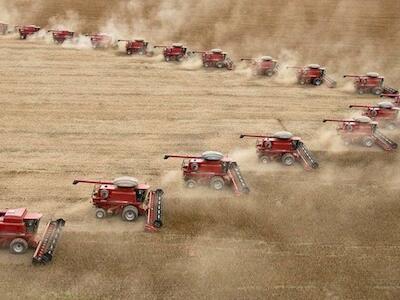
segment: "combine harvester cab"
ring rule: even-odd
[[[215,190],[219,191],[223,189],[226,185],[232,188],[236,195],[246,194],[250,192],[250,190],[244,179],[236,162],[224,157],[224,155],[215,151],[205,151],[201,156],[183,155],[165,155],[163,159],[174,158],[183,158],[182,167],[184,183],[187,188],[194,188],[198,185],[208,185]]]
[[[92,34],[86,34],[86,36],[90,38],[91,44],[94,49],[104,49],[109,48],[113,46],[113,39],[111,35],[104,33],[96,33]]]
[[[305,145],[299,137],[295,137],[292,133],[286,131],[282,131],[271,135],[252,135],[244,134],[240,135],[240,138],[248,137],[257,138],[256,145],[256,152],[260,162],[264,164],[268,164],[272,161],[278,161],[287,166],[292,166],[297,161],[301,163],[306,170],[310,170],[318,168],[319,164],[309,149]]]
[[[220,69],[225,68],[228,70],[233,70],[234,68],[234,64],[226,52],[224,52],[220,49],[213,49],[209,51],[192,51],[192,53],[197,53],[202,54],[202,60],[204,69],[205,68],[216,68]]]
[[[371,93],[376,95],[387,94],[398,94],[398,90],[388,86],[384,86],[384,77],[378,73],[374,72],[370,72],[363,75],[344,75],[343,78],[354,78],[353,84],[356,90],[359,94]]]
[[[149,56],[153,56],[153,52],[148,50],[148,47],[149,43],[143,39],[125,40],[121,39],[116,42],[126,42],[126,54],[129,55],[134,55]]]
[[[381,102],[376,105],[350,105],[349,108],[359,108],[364,110],[362,115],[368,117],[373,120],[378,122],[380,126],[390,128],[388,129],[393,129],[399,126],[400,122],[398,118],[400,108],[395,106],[393,103],[385,101],[386,102]]]
[[[322,122],[335,122],[340,123],[337,129],[338,134],[339,134],[346,144],[356,143],[361,144],[366,147],[371,147],[375,144],[377,145],[386,151],[393,151],[397,149],[398,145],[393,141],[381,133],[378,129],[377,122],[374,122],[369,118],[365,116],[357,117],[358,118],[344,120],[336,119],[326,119]]]
[[[36,33],[41,29],[39,26],[33,25],[19,25],[15,27],[18,31],[19,33],[20,39],[24,40],[28,38],[27,37],[32,35]]]
[[[304,67],[292,66],[288,66],[287,68],[297,69],[297,80],[300,85],[306,85],[306,84],[310,85],[319,86],[325,83],[330,88],[336,88],[337,82],[327,75],[326,68],[322,67],[318,64],[310,64]]]
[[[3,246],[8,246],[12,254],[22,254],[26,252],[29,247],[36,248],[32,260],[33,264],[47,264],[52,260],[56,246],[60,237],[62,228],[65,224],[64,219],[52,220],[47,224],[41,239],[37,238],[38,229],[42,214],[36,213],[28,213],[27,208],[18,208],[16,209],[9,209],[5,211],[0,211],[0,244]]]
[[[67,30],[48,30],[49,33],[52,33],[52,35],[54,43],[58,44],[62,44],[67,40],[72,40],[74,36],[74,32]]]
[[[0,22],[0,35],[6,35],[8,32],[8,24],[3,22]]]
[[[96,218],[102,219],[110,215],[121,215],[121,218],[125,221],[131,222],[135,220],[141,215],[146,215],[146,221],[145,230],[153,232],[159,230],[163,225],[162,216],[163,210],[162,206],[163,198],[163,190],[159,189],[154,190],[150,190],[150,186],[146,184],[140,184],[137,179],[130,177],[120,177],[110,181],[84,180],[74,180],[73,184],[84,183],[95,184],[91,200],[96,209],[95,214]]]
[[[271,77],[279,71],[279,65],[277,61],[275,60],[270,56],[263,56],[259,58],[242,58],[241,61],[246,61],[250,62],[252,67],[253,73],[255,75]]]
[[[175,43],[170,46],[157,45],[153,47],[156,48],[163,48],[163,53],[164,59],[166,62],[173,61],[177,61],[179,62],[187,58],[187,47],[184,47],[183,44],[179,43]]]

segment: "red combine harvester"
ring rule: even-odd
[[[354,78],[354,86],[359,94],[370,93],[377,95],[386,94],[398,94],[398,91],[395,89],[384,85],[384,77],[375,72],[370,72],[365,75],[346,75],[342,76],[345,78],[349,77]]]
[[[249,193],[249,189],[240,171],[238,164],[225,157],[221,153],[213,151],[206,151],[201,156],[181,155],[165,155],[163,159],[174,158],[184,158],[182,165],[183,177],[186,187],[190,188],[194,188],[199,184],[211,186],[214,189],[219,191],[223,189],[226,184],[232,187],[236,195],[240,195],[243,193]]]
[[[209,51],[194,51],[191,53],[198,53],[202,54],[203,67],[208,68],[212,67],[219,68],[225,68],[228,70],[233,70],[234,66],[233,62],[229,57],[226,52],[224,52],[220,49],[213,49]]]
[[[184,44],[179,43],[175,43],[171,45],[173,46],[167,46],[157,45],[153,47],[156,48],[164,48],[163,51],[164,58],[166,62],[173,61],[181,61],[186,58],[187,58],[187,48],[182,45]]]
[[[32,35],[39,31],[41,29],[39,26],[33,25],[19,25],[21,26],[16,26],[16,30],[17,28],[20,36],[20,39],[26,39],[27,37]]]
[[[258,75],[271,77],[272,76],[276,73],[278,72],[279,65],[277,61],[275,60],[270,56],[263,56],[259,58],[242,58],[241,61],[248,61],[251,63],[254,75]]]
[[[400,122],[398,118],[400,108],[395,106],[392,102],[381,102],[376,105],[350,105],[349,108],[359,108],[364,109],[363,116],[366,116],[379,123],[383,127],[387,127],[393,129],[398,126]]]
[[[86,34],[90,39],[91,43],[93,48],[107,48],[111,47],[113,43],[113,37],[105,33],[95,33],[93,34]]]
[[[126,40],[121,40],[123,39],[117,41],[119,42],[123,41],[126,42],[126,51],[127,55],[141,55],[152,56],[154,53],[152,51],[148,51],[148,44],[150,44],[142,39]]]
[[[0,34],[2,35],[6,35],[8,32],[8,24],[6,23],[0,22]]]
[[[346,144],[355,143],[361,144],[366,147],[371,147],[375,144],[387,151],[392,151],[396,149],[398,145],[380,132],[377,126],[377,122],[373,122],[369,117],[364,116],[356,118],[344,120],[332,119],[326,119],[322,122],[336,122],[341,123],[337,128],[337,132],[342,138]]]
[[[92,202],[96,209],[95,216],[100,219],[104,218],[109,214],[116,214],[120,215],[124,221],[132,222],[140,215],[147,215],[145,230],[153,232],[162,227],[162,210],[163,190],[159,189],[155,190],[151,190],[147,184],[139,184],[136,178],[128,177],[121,177],[111,181],[83,180],[74,180],[73,184],[86,183],[95,184],[92,195]]]
[[[333,78],[328,77],[326,73],[326,69],[317,64],[310,64],[304,67],[292,66],[286,67],[289,68],[298,69],[297,74],[297,79],[298,83],[302,85],[309,84],[317,86],[323,85],[321,84],[326,83],[328,87],[332,88],[336,87],[337,82],[332,79]]]
[[[67,40],[71,40],[74,36],[74,32],[66,30],[49,30],[47,31],[52,33],[53,41],[58,44],[62,44],[63,43]]]
[[[244,134],[240,135],[240,138],[248,137],[257,138],[256,147],[256,152],[261,163],[267,164],[273,161],[281,161],[284,165],[289,166],[293,165],[297,161],[301,163],[306,170],[316,169],[319,165],[317,161],[299,137],[295,137],[292,133],[286,131],[282,131],[271,135],[252,135]]]
[[[36,213],[28,213],[27,208],[19,208],[15,209],[9,209],[5,211],[0,211],[0,245],[3,246],[9,247],[11,253],[16,254],[24,254],[28,249],[30,247],[35,249],[32,261],[35,264],[44,264],[48,263],[52,260],[57,243],[61,233],[62,228],[65,224],[64,220],[60,219],[48,222],[41,239],[37,238],[38,229],[42,214]]]

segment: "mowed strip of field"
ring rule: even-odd
[[[233,72],[207,71],[188,65],[165,64],[158,55],[151,59],[127,57],[120,52],[65,49],[38,41],[21,41],[8,37],[0,39],[0,70],[0,101],[2,109],[0,120],[0,171],[1,207],[27,206],[30,210],[45,213],[44,221],[52,217],[65,217],[67,223],[53,263],[43,269],[30,266],[30,255],[15,257],[5,250],[0,251],[1,281],[5,297],[20,296],[88,299],[97,297],[144,298],[182,297],[191,298],[234,298],[279,296],[285,298],[396,298],[400,294],[399,233],[399,154],[386,153],[378,148],[368,150],[355,146],[347,150],[334,135],[334,125],[322,124],[322,118],[349,116],[348,105],[352,103],[369,103],[378,99],[368,96],[360,98],[347,89],[300,88],[289,80],[250,79],[242,69]],[[72,186],[72,180],[78,177],[109,179],[120,175],[131,175],[165,190],[165,226],[160,234],[143,234],[143,219],[134,224],[123,223],[118,216],[102,221],[95,220],[89,200],[91,186]],[[229,191],[219,194],[203,189],[189,193],[182,187],[179,160],[163,161],[164,153],[197,153],[212,149],[219,150],[238,160],[252,193],[248,197],[236,198]],[[275,164],[269,167],[260,166],[255,159],[254,140],[239,140],[239,134],[273,132],[284,128],[301,136],[320,160],[321,168],[314,172],[305,173],[300,166],[288,168]],[[400,137],[399,131],[387,131],[387,135],[398,141]]]

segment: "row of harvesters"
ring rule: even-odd
[[[174,43],[171,45],[155,45],[154,48],[162,48],[164,59],[166,62],[175,61],[179,62],[196,54],[201,54],[202,62],[204,68],[223,68],[230,70],[234,70],[234,63],[227,53],[220,49],[212,49],[208,51],[203,50],[201,51],[195,50],[189,51],[187,47],[180,43]],[[344,75],[345,78],[349,77],[354,79],[354,84],[355,88],[359,94],[372,93],[376,95],[387,94],[398,94],[397,90],[388,86],[384,86],[384,77],[375,72],[369,72],[364,75]],[[337,82],[327,75],[326,68],[316,64],[311,64],[304,66],[288,66],[287,68],[297,69],[297,80],[300,85],[311,85],[318,86],[325,84],[329,87],[333,88],[337,86]],[[270,56],[262,56],[258,58],[241,58],[241,61],[249,61],[254,75],[266,76],[270,77],[279,72],[280,64]],[[149,49],[149,42],[142,39],[134,39],[130,40],[120,39],[116,42],[125,42],[126,54],[131,55],[153,56],[154,52]],[[89,37],[94,48],[108,48],[116,45],[111,35],[103,33],[84,34]],[[66,40],[74,38],[74,32],[66,30],[48,30],[52,33],[54,42],[61,44]],[[30,25],[24,25],[20,26],[16,26],[20,34],[20,38],[24,39],[40,30],[40,26]],[[0,32],[6,33],[8,24],[0,23]]]

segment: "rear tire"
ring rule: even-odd
[[[129,205],[124,208],[121,215],[123,220],[129,222],[131,222],[135,220],[138,216],[138,209],[135,207],[131,205]]]
[[[292,154],[288,153],[287,153],[283,155],[281,161],[282,159],[282,163],[287,166],[292,166],[294,164],[295,160],[294,156]]]
[[[24,239],[20,238],[15,238],[10,244],[10,252],[14,254],[22,254],[26,252],[28,248],[28,244]]]
[[[220,191],[224,188],[225,183],[223,179],[220,177],[216,176],[212,178],[210,182],[210,186],[215,190]]]
[[[186,187],[190,189],[194,189],[197,185],[197,182],[195,180],[191,179],[187,180],[185,183]]]
[[[97,208],[95,212],[95,215],[97,219],[104,219],[106,217],[107,213],[105,209],[101,208]]]

